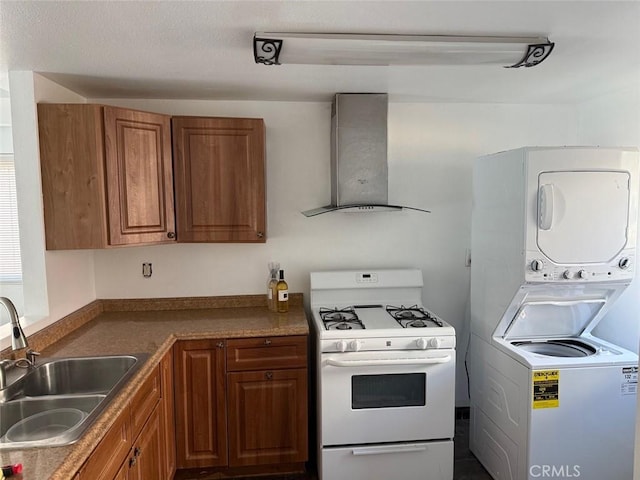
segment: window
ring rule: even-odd
[[[9,94],[8,89],[4,83],[0,81],[0,296],[11,298],[21,316],[23,312],[23,303],[22,272],[21,263],[16,190]],[[0,307],[0,325],[8,322],[8,317],[5,310]]]

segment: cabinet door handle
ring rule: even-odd
[[[216,345],[217,348],[224,348],[224,342],[220,341],[222,342],[218,342]]]
[[[139,447],[135,447],[134,452],[134,457],[137,457],[141,455],[141,449]]]
[[[264,233],[262,232],[257,232],[257,236],[258,238],[262,238],[264,237]]]
[[[272,341],[269,339],[265,339],[264,344],[265,345],[271,345]]]
[[[136,465],[137,461],[135,457],[133,457],[129,459],[129,468],[131,468]]]
[[[265,374],[265,378],[268,380],[272,380],[273,378],[273,373],[271,372],[266,372]]]
[[[175,232],[169,232],[168,231],[167,236],[169,239],[174,239],[176,236]]]

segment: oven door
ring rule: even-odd
[[[323,446],[407,441],[445,439],[454,438],[454,428],[455,350],[450,349],[421,351],[360,352],[321,354],[321,434]]]

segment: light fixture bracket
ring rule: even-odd
[[[280,65],[279,58],[283,43],[284,40],[267,38],[262,38],[254,36],[253,47],[255,63],[269,65]]]
[[[509,66],[505,66],[505,68],[509,68],[530,67],[538,65],[548,57],[554,48],[555,44],[551,42],[529,45],[525,55],[520,62]]]

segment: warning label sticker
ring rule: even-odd
[[[631,366],[629,367],[622,367],[621,395],[633,395],[637,394],[638,378],[638,366]]]
[[[539,371],[533,371],[533,398],[532,405],[534,409],[551,408],[559,408],[559,370],[541,370]]]

